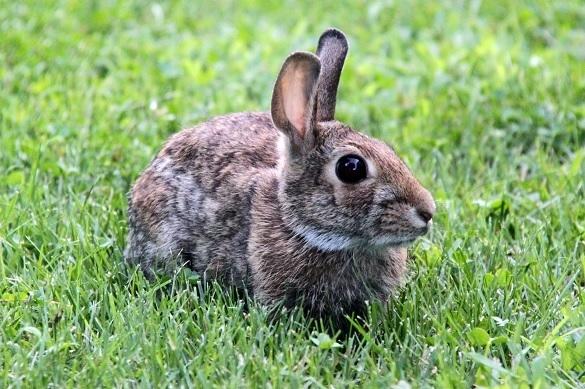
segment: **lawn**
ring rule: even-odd
[[[585,386],[585,2],[580,1],[360,1],[212,2],[17,1],[0,0],[0,387],[97,386],[309,386],[450,387],[491,386]],[[293,50],[314,50],[319,33],[333,25],[347,32],[351,48],[341,81],[337,118],[392,144],[438,202],[433,232],[412,246],[409,277],[386,311],[372,306],[369,329],[344,341],[309,325],[297,311],[271,324],[263,307],[242,301],[216,287],[203,293],[196,275],[186,271],[151,283],[122,260],[126,231],[126,195],[131,185],[170,134],[221,113],[269,109],[272,86],[283,59]]]

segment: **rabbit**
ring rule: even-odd
[[[129,195],[129,230],[125,259],[150,274],[159,269],[184,265],[205,278],[243,289],[263,306],[301,307],[313,317],[337,322],[348,315],[363,315],[368,303],[376,301],[385,304],[402,281],[407,268],[407,248],[415,239],[429,231],[436,208],[432,195],[419,182],[391,147],[334,119],[338,85],[348,48],[346,37],[341,31],[331,28],[321,35],[316,53],[295,52],[286,58],[274,85],[270,112],[236,113],[218,117],[173,135],[137,180]]]

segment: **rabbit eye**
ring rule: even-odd
[[[357,183],[361,181],[367,177],[367,165],[363,158],[359,156],[355,155],[345,155],[339,159],[336,165],[336,174],[340,181],[346,183],[353,184]]]

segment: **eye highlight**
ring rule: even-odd
[[[367,177],[367,164],[363,158],[357,155],[351,154],[342,157],[337,161],[336,168],[336,174],[339,180],[345,183],[352,184],[358,183]]]

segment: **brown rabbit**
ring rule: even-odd
[[[316,56],[306,52],[295,52],[286,59],[275,83],[270,113],[239,113],[218,117],[172,136],[133,187],[129,200],[129,232],[126,259],[141,266],[146,272],[173,264],[185,265],[208,278],[246,289],[260,302],[270,305],[281,302],[288,306],[301,306],[312,315],[337,321],[347,314],[362,312],[367,300],[386,301],[405,273],[407,246],[429,229],[435,206],[432,196],[418,181],[390,147],[357,131],[334,119],[337,89],[348,46],[344,33],[330,28],[320,37]]]

